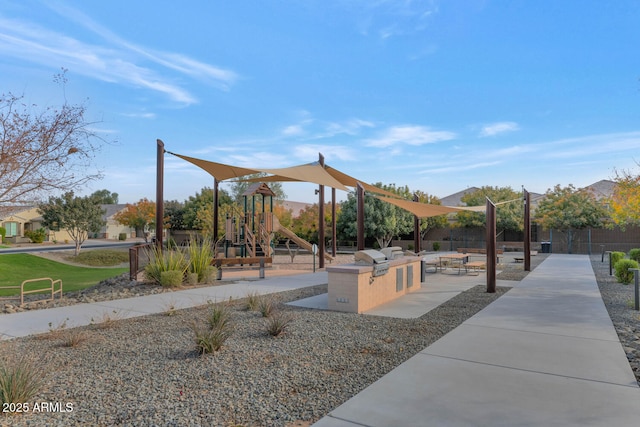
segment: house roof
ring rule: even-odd
[[[128,206],[125,204],[101,204],[100,206],[102,210],[105,210],[106,212],[104,216],[105,218],[109,218],[116,214],[117,213],[125,209]]]
[[[440,199],[441,204],[445,206],[466,206],[466,203],[462,202],[461,198],[467,194],[475,192],[481,189],[477,187],[470,187],[466,189],[450,195]]]
[[[28,211],[36,207],[37,206],[0,206],[0,220],[5,220],[3,219],[13,216],[15,216],[25,219],[19,216],[20,213]]]
[[[593,193],[597,200],[599,200],[611,197],[613,195],[615,188],[617,184],[613,181],[609,180],[601,180],[597,182],[590,185],[584,188],[589,190]]]

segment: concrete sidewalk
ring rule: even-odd
[[[328,279],[326,271],[319,271],[315,273],[283,275],[270,277],[262,280],[238,280],[232,283],[130,298],[46,309],[28,311],[17,313],[0,315],[0,339],[8,339],[46,332],[63,324],[67,327],[74,327],[87,325],[93,322],[98,323],[107,316],[113,319],[123,319],[165,312],[171,309],[180,309],[203,305],[209,301],[216,302],[232,299],[243,298],[252,293],[262,295],[318,285],[327,283]]]
[[[640,391],[600,295],[588,256],[551,255],[513,289],[450,333],[404,363],[313,425],[318,427],[381,426],[636,426],[640,419]]]

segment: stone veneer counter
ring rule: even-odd
[[[373,265],[345,264],[327,268],[328,276],[328,309],[337,311],[361,313],[421,288],[420,276],[421,257],[404,256],[390,261],[388,273],[373,277]]]

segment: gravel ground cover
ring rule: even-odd
[[[591,261],[602,297],[604,302],[635,376],[640,386],[640,311],[634,310],[634,286],[618,283],[615,276],[609,275],[609,267],[607,257],[603,263],[601,255],[591,255]]]
[[[71,329],[53,330],[49,333],[0,343],[0,358],[15,354],[37,354],[40,365],[49,368],[44,388],[31,403],[54,402],[74,404],[71,412],[42,412],[0,417],[0,425],[23,426],[123,425],[132,426],[308,426],[410,357],[429,345],[507,291],[509,287],[498,287],[497,294],[487,294],[481,284],[459,295],[418,319],[398,319],[314,310],[288,306],[286,302],[326,292],[326,285],[274,294],[276,309],[290,316],[291,322],[283,335],[274,338],[267,334],[264,318],[257,312],[246,310],[246,301],[238,300],[232,304],[233,333],[217,353],[201,356],[196,350],[192,325],[205,323],[209,307],[204,306],[133,319],[120,320]],[[608,268],[595,255],[592,260],[602,295],[634,371],[638,374],[640,319],[629,303],[633,297],[633,286],[618,285],[608,274]],[[497,279],[520,280],[526,275],[521,264],[509,263],[502,265]],[[533,269],[546,257],[540,255],[531,259]]]

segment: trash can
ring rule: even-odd
[[[541,252],[544,253],[551,253],[551,242],[541,242]]]

